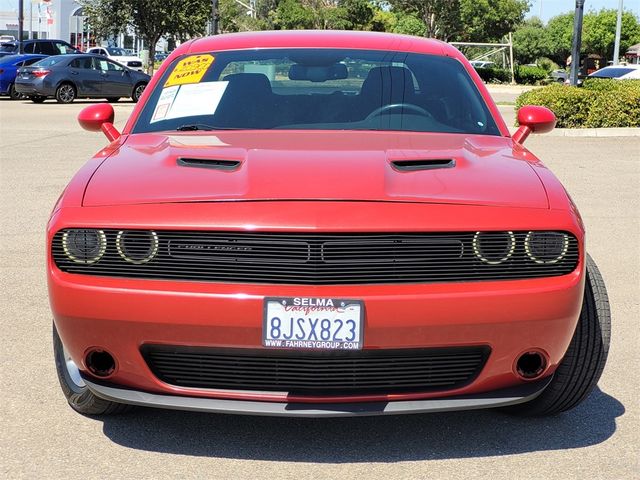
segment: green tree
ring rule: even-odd
[[[549,36],[542,22],[539,18],[535,17],[527,21],[516,30],[513,35],[514,49],[514,55],[517,61],[522,64],[532,63],[539,58],[548,56],[551,52],[552,48],[549,42]]]
[[[424,23],[416,17],[412,15],[400,15],[391,31],[394,33],[397,33],[418,36],[425,36],[426,31],[426,27]]]
[[[608,60],[612,60],[614,47],[617,16],[617,11],[613,9],[607,10],[604,9],[598,12],[590,12],[584,17],[583,36],[583,52],[599,54]],[[640,25],[636,16],[630,12],[624,12],[622,18],[622,24],[620,44],[620,50],[622,55],[632,45],[640,42]]]
[[[87,17],[91,27],[99,36],[106,37],[126,32],[129,28],[133,28],[143,39],[149,50],[153,53],[156,44],[161,36],[172,36],[178,39],[183,40],[193,36],[199,36],[204,34],[211,14],[211,4],[206,0],[79,0]]]
[[[399,22],[404,15],[408,14],[420,20],[424,25],[424,36],[441,39],[446,41],[452,38],[460,29],[460,0],[390,0],[390,4],[398,15]]]
[[[548,56],[561,65],[565,65],[567,59],[571,54],[573,30],[574,13],[566,13],[554,17],[550,19],[546,27],[547,36],[547,40],[551,48]]]
[[[279,29],[310,29],[314,27],[315,17],[314,11],[310,8],[304,5],[298,0],[281,0],[277,5],[273,19],[275,27]]]
[[[460,23],[462,27],[457,38],[462,41],[483,42],[499,40],[523,22],[525,15],[529,9],[529,0],[460,0]]]

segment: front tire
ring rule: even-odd
[[[56,88],[55,98],[58,103],[66,104],[70,104],[75,100],[76,96],[76,91],[73,85],[69,83],[63,83]]]
[[[108,415],[122,413],[131,409],[132,405],[121,404],[103,399],[93,394],[85,384],[80,375],[76,365],[67,353],[58,334],[57,330],[54,323],[53,328],[53,346],[56,370],[61,388],[70,406],[76,411],[85,415]]]
[[[603,279],[594,261],[588,254],[586,260],[586,282],[582,309],[575,332],[564,358],[559,365],[549,386],[537,397],[529,402],[507,408],[510,412],[527,416],[535,416],[554,415],[573,408],[586,399],[596,385],[603,371],[607,358],[610,343],[611,319],[608,297]]]

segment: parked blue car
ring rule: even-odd
[[[0,58],[0,95],[8,95],[13,100],[21,99],[22,95],[15,90],[15,81],[17,73],[17,69],[24,66],[28,66],[46,57],[46,55],[28,54],[23,54],[21,55],[11,55]]]

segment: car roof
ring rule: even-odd
[[[390,51],[422,53],[460,58],[462,54],[455,48],[442,41],[420,37],[405,35],[376,32],[323,30],[294,30],[290,31],[266,31],[234,33],[197,39],[181,45],[176,52],[180,54],[212,51],[258,48],[335,48]]]
[[[9,55],[1,57],[0,58],[0,62],[8,62],[22,60],[36,57],[39,58],[47,58],[48,56],[49,55],[39,54],[15,54],[13,55]]]

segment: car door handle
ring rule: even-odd
[[[71,71],[71,74],[74,75],[78,75],[78,72],[76,71]]]

